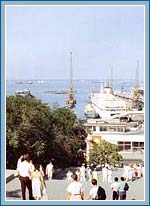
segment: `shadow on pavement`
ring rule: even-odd
[[[6,191],[6,197],[11,197],[20,198],[20,194],[18,194],[22,191],[20,189],[16,189],[18,190],[8,191],[10,192]]]

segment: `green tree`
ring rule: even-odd
[[[81,164],[81,160],[82,162],[84,161],[84,157],[83,155],[79,157],[78,152],[80,149],[84,150],[86,146],[85,141],[86,134],[83,126],[78,120],[76,116],[70,109],[66,108],[58,108],[53,111],[53,131],[55,135],[55,138],[53,142],[53,148],[55,155],[55,157],[54,157],[57,162],[61,166],[77,165],[77,163]]]
[[[25,98],[21,96],[10,96],[6,98],[6,148],[7,168],[15,168],[17,160],[21,154],[26,153],[30,154],[34,162],[38,161],[43,164],[46,164],[49,160],[53,158],[55,160],[55,164],[61,166],[66,166],[77,165],[78,162],[84,160],[84,157],[78,156],[78,149],[85,149],[85,141],[84,141],[86,134],[83,126],[78,120],[76,116],[70,109],[66,108],[61,108],[55,107],[50,109],[48,105],[42,103],[41,101],[34,98]]]
[[[119,154],[118,155],[117,146],[118,145],[112,144],[104,140],[103,140],[99,143],[101,144],[97,144],[95,143],[93,147],[90,151],[89,156],[89,163],[93,163],[95,160],[98,164],[103,165],[107,164],[106,163],[110,164],[111,163],[117,163],[121,161],[122,160],[122,156]]]
[[[9,160],[8,165],[14,165],[14,161],[15,163],[17,159],[22,153],[28,153],[32,154],[33,159],[35,158],[36,159],[44,157],[44,152],[48,146],[47,142],[52,140],[53,139],[53,135],[50,124],[50,117],[52,116],[51,112],[48,107],[49,106],[44,105],[40,100],[34,99],[30,99],[19,96],[15,97],[16,96],[14,96],[7,97],[6,102],[6,145],[6,150],[7,160]]]

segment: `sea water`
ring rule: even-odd
[[[15,92],[21,90],[29,89],[32,95],[36,98],[42,100],[42,102],[47,104],[51,107],[52,105],[57,104],[61,107],[65,107],[66,105],[66,101],[68,98],[68,94],[53,94],[49,92],[52,91],[58,91],[62,90],[67,91],[69,90],[69,80],[45,80],[41,81],[33,80],[28,81],[26,80],[24,81],[20,84],[17,83],[20,81],[11,80],[7,80],[6,83],[6,96],[15,95]],[[104,81],[94,80],[73,80],[73,87],[75,91],[74,98],[76,99],[77,103],[74,109],[73,110],[77,116],[77,117],[81,119],[85,119],[84,113],[84,109],[87,104],[88,104],[89,100],[89,96],[91,92],[100,92],[100,88],[104,86],[105,82]],[[134,80],[114,80],[113,83],[113,90],[117,92],[122,90],[127,91],[132,90],[130,89],[134,87]]]

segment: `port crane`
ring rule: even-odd
[[[142,104],[141,106],[141,103],[139,99],[139,94],[140,96],[139,91],[139,87],[138,89],[139,85],[139,61],[137,61],[136,75],[135,84],[133,92],[132,101],[132,108],[139,108],[137,109],[141,108]]]
[[[69,96],[69,97],[66,102],[67,106],[71,109],[75,107],[76,101],[74,98],[74,94],[73,83],[72,75],[73,77],[72,72],[72,52],[70,52],[70,87],[68,92]]]

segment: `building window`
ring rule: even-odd
[[[137,151],[141,149],[144,149],[144,142],[132,142],[132,147],[133,151]]]
[[[100,131],[107,131],[106,126],[101,126],[100,129]]]
[[[118,151],[126,151],[124,150],[128,151],[131,150],[131,142],[128,142],[118,141],[117,145],[118,143]]]
[[[96,126],[93,126],[93,131],[96,131]]]

